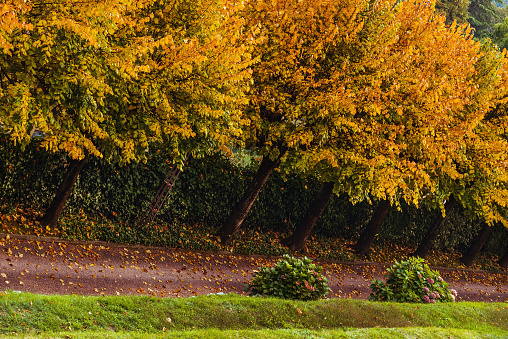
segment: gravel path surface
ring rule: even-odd
[[[227,253],[216,253],[93,242],[65,241],[54,238],[42,238],[0,234],[0,290],[10,290],[46,294],[117,295],[151,295],[161,297],[186,297],[214,293],[243,293],[246,283],[250,281],[256,269],[261,266],[270,265],[279,259],[275,257],[249,256]],[[439,269],[443,277],[458,293],[457,301],[508,302],[508,275],[504,273],[492,273],[475,270]],[[318,263],[323,266],[332,291],[329,298],[344,298],[367,299],[370,293],[370,283],[373,278],[381,279],[386,265],[375,263],[347,263],[324,261]]]

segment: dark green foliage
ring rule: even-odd
[[[204,236],[214,233],[240,198],[255,168],[251,167],[239,167],[225,157],[218,155],[189,160],[156,220],[158,230],[133,231],[139,216],[148,205],[171,167],[171,160],[162,152],[152,152],[146,164],[112,165],[101,159],[90,159],[81,173],[66,205],[65,215],[87,215],[90,219],[87,226],[73,224],[77,218],[63,219],[62,230],[68,237],[122,241],[129,239],[139,244],[145,237],[149,244],[178,244],[187,240],[173,234],[182,234],[175,226],[192,228]],[[70,160],[62,153],[53,154],[38,149],[37,142],[30,143],[24,151],[4,138],[0,142],[0,206],[5,210],[16,204],[40,209],[49,203],[65,173]],[[314,178],[294,176],[283,177],[275,171],[270,177],[248,216],[244,226],[251,238],[246,234],[244,241],[236,243],[235,250],[244,253],[266,245],[255,239],[255,232],[267,232],[271,230],[289,233],[306,211],[321,183]],[[352,206],[345,195],[338,196],[334,195],[314,228],[313,235],[322,238],[339,238],[356,240],[368,222],[374,207],[365,201]],[[418,209],[402,204],[400,211],[392,209],[378,236],[379,240],[406,245],[416,246],[423,237],[427,229],[440,211],[429,210],[423,205]],[[460,208],[456,208],[447,222],[438,242],[441,248],[465,250],[478,230],[477,223],[466,218]],[[499,254],[503,254],[507,230],[499,229],[500,236],[494,237],[484,248]],[[112,231],[107,220],[116,222],[116,230]],[[162,230],[170,235],[153,234]],[[329,259],[348,259],[344,257],[330,257]],[[281,254],[278,245],[275,253]]]
[[[114,223],[105,219],[97,221],[91,220],[81,220],[77,218],[64,217],[60,222],[60,226],[61,237],[66,239],[85,240],[98,240],[116,243],[133,244],[139,244],[147,246],[161,246],[173,248],[181,248],[207,250],[217,251],[221,248],[209,235],[211,230],[203,226],[199,227],[195,226],[177,226],[163,223],[147,227],[138,227],[122,223]]]
[[[377,301],[410,302],[419,302],[430,303],[454,301],[456,294],[455,290],[450,290],[449,285],[440,277],[439,272],[431,270],[422,258],[412,257],[406,261],[396,262],[392,267],[387,269],[388,273],[384,275],[387,279],[386,283],[374,278],[371,288],[372,292],[368,300]]]
[[[508,48],[508,18],[506,18],[501,22],[495,25],[492,39],[495,44],[502,50]]]
[[[51,154],[39,150],[36,142],[29,144],[23,152],[19,146],[15,146],[3,136],[0,136],[0,205],[11,202],[33,206],[39,206],[48,203],[51,198],[55,193],[59,184],[63,177],[65,167],[69,164],[64,154]]]
[[[151,154],[146,164],[129,164],[122,166],[110,164],[100,159],[90,159],[80,175],[66,205],[66,214],[84,214],[96,218],[104,217],[111,220],[134,224],[139,216],[149,204],[170,168],[166,162],[171,160],[161,152]],[[203,223],[212,228],[219,227],[240,197],[252,176],[254,168],[240,168],[219,154],[199,159],[190,159],[178,179],[167,201],[157,216],[158,222],[191,224]],[[64,154],[50,154],[42,150],[38,150],[37,143],[30,144],[24,151],[4,139],[0,141],[0,206],[14,203],[38,209],[49,203],[66,171],[69,160]],[[320,184],[316,179],[293,176],[284,179],[276,172],[268,180],[245,223],[246,228],[269,230],[289,231],[302,216]],[[345,197],[334,197],[317,226],[326,236],[349,235],[358,234],[357,226],[369,219],[364,207],[369,204],[358,205],[358,209],[344,208],[344,204],[350,204]]]
[[[453,23],[455,21],[459,24],[466,23],[469,17],[468,9],[470,4],[470,0],[436,0],[436,6],[435,4],[436,12],[446,16],[446,23],[449,24]]]
[[[503,10],[496,6],[496,3],[503,3],[499,0],[471,0],[469,7],[469,17],[468,21],[475,30],[475,39],[481,39],[487,37],[492,38],[495,25],[503,20],[506,15]]]
[[[401,211],[393,208],[390,212],[379,233],[379,238],[389,242],[404,244],[410,246],[417,247],[422,240],[425,234],[441,211],[437,210],[431,210],[423,204],[418,208],[406,204],[401,201]],[[478,222],[467,217],[463,208],[458,204],[451,212],[437,241],[438,245],[437,247],[445,249],[464,250],[476,234]]]
[[[452,24],[455,20],[458,24],[469,23],[474,29],[474,36],[477,41],[487,37],[493,39],[501,48],[503,45],[499,39],[499,32],[494,33],[494,27],[498,24],[503,21],[506,16],[506,9],[501,8],[504,4],[502,0],[437,0],[435,6],[436,12],[446,16],[446,24]]]
[[[253,280],[247,287],[246,292],[250,292],[254,296],[258,295],[273,296],[279,298],[295,300],[317,300],[325,297],[330,290],[327,284],[327,278],[321,274],[322,267],[314,264],[306,257],[302,259],[291,257],[287,254],[272,267],[261,267],[255,275]]]

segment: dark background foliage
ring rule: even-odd
[[[171,168],[171,161],[159,150],[150,155],[147,164],[129,164],[121,167],[96,158],[91,158],[83,170],[66,205],[66,214],[85,214],[91,217],[102,218],[134,225],[148,205]],[[189,159],[177,181],[168,199],[156,219],[169,225],[201,225],[212,230],[218,228],[236,203],[253,174],[254,166],[240,167],[222,155],[216,154],[200,159]],[[0,206],[5,209],[17,204],[37,209],[43,208],[49,203],[69,164],[69,158],[62,153],[48,153],[38,147],[37,142],[32,143],[23,150],[3,137],[0,141]],[[316,178],[293,176],[284,178],[277,172],[273,172],[246,220],[244,227],[266,231],[289,232],[304,214],[321,184]],[[365,202],[352,205],[345,196],[334,196],[320,218],[313,232],[318,237],[336,237],[353,240],[357,238],[369,220],[375,206]],[[440,211],[429,210],[423,205],[418,209],[402,204],[401,210],[392,209],[378,236],[378,241],[414,246],[418,245],[426,231]],[[439,247],[443,249],[464,251],[481,228],[480,222],[466,218],[461,208],[455,208],[438,240]],[[485,250],[501,254],[508,231],[502,227],[496,227]]]

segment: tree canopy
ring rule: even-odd
[[[456,165],[463,156],[466,141],[486,112],[495,105],[493,90],[500,76],[494,71],[479,72],[483,53],[480,42],[473,41],[473,31],[469,25],[453,23],[448,25],[444,16],[435,14],[433,2],[394,1],[390,2],[270,1],[246,3],[244,14],[250,28],[258,39],[254,53],[259,53],[261,59],[253,68],[253,82],[247,114],[251,122],[251,136],[264,156],[281,157],[284,172],[316,172],[327,182],[335,182],[335,192],[346,192],[353,202],[374,199],[389,200],[397,205],[401,199],[416,206],[425,197],[433,197],[442,208],[445,199],[451,192],[440,188],[440,178],[457,179],[462,175]]]
[[[72,160],[56,194],[41,220],[43,224],[54,228],[75,182],[89,156],[104,157],[109,161],[121,163],[146,161],[151,147],[164,149],[174,162],[182,164],[189,152],[196,154],[228,147],[242,136],[244,95],[250,74],[250,42],[242,35],[243,18],[237,14],[242,6],[226,0],[179,1],[163,0],[96,0],[84,2],[68,0],[56,3],[48,3],[38,0],[24,2],[13,0],[0,8],[0,127],[11,139],[24,145],[28,144],[35,129],[42,131],[44,136],[40,146],[48,151],[65,151]]]
[[[387,199],[396,204],[403,198],[407,203],[418,205],[422,199],[432,200],[440,206],[453,190],[443,187],[443,180],[458,181],[467,176],[459,165],[466,161],[482,163],[482,159],[473,159],[471,140],[482,137],[473,132],[479,129],[486,113],[493,108],[504,91],[504,73],[506,69],[504,57],[494,50],[482,50],[481,44],[474,41],[468,25],[446,25],[444,16],[435,15],[431,3],[400,2],[394,12],[388,7],[375,7],[364,27],[367,37],[361,43],[363,53],[356,54],[358,62],[355,67],[343,68],[341,87],[348,89],[348,95],[341,105],[322,116],[321,143],[295,154],[292,160],[302,171],[317,172],[327,181],[336,181],[335,191],[347,192],[353,202],[368,199]],[[483,154],[489,154],[487,147],[495,148],[500,145],[484,140],[481,144],[473,140],[475,147],[483,148]]]
[[[35,0],[22,7],[23,2],[8,2],[7,9],[16,7],[20,10],[4,12],[1,29],[3,39],[0,57],[1,76],[0,109],[1,123],[12,139],[25,143],[30,141],[30,131],[35,127],[45,133],[42,145],[49,151],[64,150],[73,158],[82,158],[86,153],[123,162],[144,160],[150,143],[156,142],[170,149],[176,156],[198,147],[198,143],[188,141],[200,139],[204,143],[227,144],[229,136],[238,136],[241,132],[241,107],[246,84],[243,80],[249,73],[247,67],[250,61],[248,45],[239,42],[242,19],[236,15],[237,7],[225,1],[208,0],[175,2],[162,0],[130,1],[101,1],[81,2],[67,1],[51,4]]]
[[[91,155],[122,163],[144,161],[151,146],[164,147],[175,160],[182,160],[188,152],[200,153],[240,144],[257,149],[258,153],[273,162],[265,165],[266,175],[281,162],[284,173],[316,173],[326,182],[335,182],[335,192],[346,192],[352,201],[389,200],[397,205],[401,199],[417,206],[423,199],[443,208],[443,203],[451,194],[490,223],[505,218],[506,144],[504,111],[506,91],[506,57],[487,42],[482,44],[473,39],[473,29],[463,22],[472,18],[491,23],[493,17],[478,19],[491,2],[471,1],[468,16],[463,12],[468,1],[388,1],[268,0],[237,2],[230,0],[173,1],[169,0],[125,0],[47,3],[40,0],[9,0],[0,7],[0,128],[18,143],[27,144],[35,127],[45,133],[41,145],[48,151],[64,150],[74,160]],[[448,19],[434,12],[434,7],[449,14]]]

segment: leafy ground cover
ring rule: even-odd
[[[147,295],[96,296],[102,292],[96,290],[95,296],[77,295],[42,295],[11,291],[26,286],[26,280],[30,274],[36,274],[38,283],[45,281],[53,287],[70,284],[69,274],[77,270],[77,275],[94,274],[89,284],[95,284],[108,275],[114,279],[128,273],[128,268],[117,264],[113,267],[97,246],[76,245],[76,254],[70,246],[45,244],[34,241],[22,242],[5,240],[6,249],[13,249],[7,254],[4,273],[12,283],[2,287],[8,292],[0,292],[0,338],[167,338],[440,338],[508,338],[508,304],[463,302],[440,304],[402,304],[338,298],[309,302],[288,301],[275,299],[247,297],[235,294],[199,296],[191,298],[158,298]],[[49,235],[86,240],[95,239],[153,245],[160,244],[191,249],[228,250],[238,253],[282,254],[288,252],[278,244],[279,234],[247,231],[229,248],[221,247],[212,235],[212,231],[199,227],[160,225],[147,229],[138,229],[105,220],[92,220],[84,216],[68,216],[63,220],[60,233],[41,228],[34,220],[38,213],[22,210],[13,210],[0,216],[4,231],[24,234]],[[147,258],[133,250],[127,250],[121,246],[124,260],[134,264],[135,273],[147,275],[144,279],[161,278],[163,267],[162,255],[167,257],[165,263],[169,260],[168,254],[146,250]],[[342,255],[342,260],[355,260],[354,256],[346,247],[349,243],[340,239],[311,239],[311,254],[330,253],[332,258]],[[209,274],[218,272],[215,266],[200,266],[196,257],[178,262],[182,268],[190,261],[196,265],[176,273],[174,281],[188,275],[190,268],[207,269],[209,273],[206,284],[222,282]],[[372,257],[380,261],[397,260],[399,254],[410,250],[393,246],[390,251],[383,251],[383,244],[377,244]],[[453,254],[441,254],[434,252],[433,257],[454,265]],[[225,255],[210,256],[208,263],[222,264]],[[251,265],[268,264],[269,260],[259,258]],[[443,276],[452,282],[455,272],[450,271],[450,276]],[[367,267],[366,277],[373,274],[372,267]],[[148,291],[155,286],[144,284],[143,288]],[[334,282],[335,287],[341,288],[344,282]],[[29,258],[41,261],[23,262]],[[63,264],[56,270],[60,260]],[[194,286],[198,280],[192,280]],[[241,273],[245,272],[234,266]]]
[[[0,332],[3,338],[24,336],[28,338],[90,338],[99,337],[122,338],[176,337],[195,338],[352,338],[356,337],[369,338],[408,338],[412,337],[425,338],[508,338],[508,305],[501,303],[475,303],[471,302],[436,304],[422,304],[375,302],[356,300],[322,300],[309,302],[239,296],[234,294],[201,296],[193,298],[180,298],[176,299],[129,296],[112,296],[104,297],[61,295],[41,295],[25,293],[1,292],[0,297]]]
[[[257,272],[266,267],[272,267],[281,257],[233,254],[229,252],[221,252],[190,250],[161,247],[151,247],[100,242],[74,241],[23,235],[1,235],[0,243],[0,290],[6,289],[34,293],[53,294],[106,295],[145,295],[176,298],[231,292],[242,294]],[[385,264],[356,262],[346,263],[314,260],[323,267],[322,274],[327,277],[328,285],[332,291],[325,296],[332,298],[367,299],[372,291],[369,287],[374,279],[383,279],[383,274],[390,265]],[[458,292],[457,301],[503,302],[508,300],[508,275],[503,273],[440,268],[440,276]]]
[[[215,251],[226,251],[239,254],[279,255],[288,254],[296,254],[280,244],[280,240],[289,234],[270,231],[262,231],[254,229],[242,229],[235,240],[228,247],[220,244],[219,239],[214,236],[218,230],[200,224],[186,225],[159,223],[154,224],[147,228],[140,228],[120,222],[116,222],[106,219],[92,219],[84,215],[67,215],[62,218],[59,230],[45,229],[36,222],[36,218],[40,216],[40,212],[31,209],[9,208],[0,210],[0,231],[18,234],[31,234],[41,236],[57,236],[64,239],[83,240],[100,240],[110,242],[129,244],[139,244],[149,246],[163,246],[172,248],[193,249]],[[350,248],[354,241],[339,238],[315,237],[311,236],[308,242],[308,257],[329,260],[354,261],[359,259]],[[409,256],[416,249],[412,247],[376,241],[370,252],[370,261],[385,263],[393,263]],[[438,250],[433,250],[426,259],[429,265],[439,267],[466,268],[459,260],[461,253]],[[496,264],[497,256],[490,253],[482,253],[477,259],[471,268],[499,272],[508,271]]]

